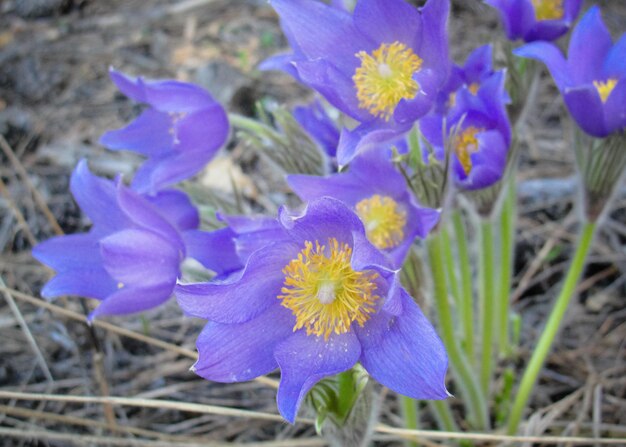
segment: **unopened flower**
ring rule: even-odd
[[[352,208],[362,220],[369,241],[381,251],[388,253],[396,267],[400,268],[409,249],[416,237],[425,237],[438,221],[440,212],[419,206],[411,193],[403,176],[397,171],[385,150],[369,150],[354,159],[347,172],[323,177],[303,175],[291,175],[287,177],[288,184],[301,199],[310,201],[326,196],[337,198]]]
[[[179,304],[187,314],[209,320],[197,341],[199,357],[193,371],[207,379],[222,382],[247,381],[280,368],[281,378],[277,398],[279,410],[285,419],[294,422],[299,406],[310,389],[322,378],[348,370],[359,361],[374,379],[400,393],[422,399],[442,399],[448,396],[444,383],[448,361],[443,346],[432,327],[413,300],[400,286],[396,272],[385,257],[368,241],[361,221],[348,207],[335,199],[325,198],[310,203],[302,215],[294,215],[283,209],[279,217],[280,224],[287,236],[252,253],[243,270],[220,281],[176,286],[176,294]]]
[[[430,0],[420,10],[401,0],[362,0],[357,3],[353,14],[313,0],[271,0],[281,19],[281,24],[292,48],[293,54],[272,59],[261,68],[283,69],[308,86],[316,90],[338,109],[356,120],[369,131],[382,128],[393,129],[398,133],[405,132],[418,119],[427,113],[432,106],[439,88],[446,78],[449,66],[446,24],[449,8],[449,0]],[[340,155],[340,166],[350,161]]]
[[[90,315],[90,319],[103,315],[116,315],[138,312],[163,304],[171,295],[176,281],[180,274],[180,265],[185,256],[186,251],[181,232],[198,227],[199,215],[184,193],[177,191],[163,191],[147,199],[123,185],[121,181],[112,181],[99,178],[90,173],[85,161],[80,161],[71,178],[71,190],[78,204],[94,224],[87,234],[76,234],[56,237],[37,245],[33,250],[33,256],[56,271],[56,276],[49,281],[42,290],[42,295],[47,298],[70,295],[94,298],[102,302]]]
[[[513,40],[522,39],[526,42],[539,41],[553,41],[566,33],[578,15],[582,4],[582,0],[485,0],[486,3],[499,10],[500,14],[508,39]]]
[[[111,69],[110,77],[123,94],[136,101],[150,106],[140,116],[127,126],[121,129],[107,132],[100,138],[100,143],[112,150],[131,150],[148,157],[133,179],[133,190],[153,194],[164,187],[186,179],[200,171],[213,157],[219,148],[223,147],[229,132],[229,125],[225,110],[207,91],[195,85],[172,80],[154,81],[146,81],[141,78],[132,79],[117,71]]]
[[[626,33],[614,44],[609,32],[604,24],[598,7],[592,7],[584,16],[574,30],[570,41],[567,61],[556,46],[545,42],[533,42],[514,51],[516,55],[542,61],[549,69],[570,113],[581,129],[592,136],[601,138],[624,130],[626,123]]]
[[[430,115],[420,121],[420,130],[435,151],[435,155],[440,161],[445,158],[445,147],[449,150],[455,184],[460,188],[466,190],[482,189],[492,185],[503,176],[506,165],[508,152],[511,141],[511,130],[505,107],[508,98],[504,89],[504,71],[498,71],[485,80],[475,93],[465,86],[456,92],[456,104],[445,115],[439,114]]]

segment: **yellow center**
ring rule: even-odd
[[[360,201],[355,207],[358,215],[364,224],[369,241],[375,246],[380,249],[389,249],[398,246],[404,238],[404,230],[406,223],[406,213],[392,198],[385,196],[376,195]]]
[[[563,19],[564,15],[563,0],[531,0],[534,7],[536,20],[558,20]]]
[[[303,250],[283,270],[285,281],[278,299],[282,300],[281,305],[291,310],[297,319],[293,331],[306,328],[307,335],[323,336],[326,341],[332,333],[341,334],[349,331],[352,323],[357,322],[361,327],[375,310],[375,302],[379,297],[375,295],[377,273],[368,271],[358,272],[353,270],[350,263],[352,251],[348,244],[339,244],[335,238],[330,238],[327,246],[307,241]]]
[[[612,78],[605,81],[594,81],[593,83],[597,90],[600,96],[603,103],[605,103],[613,90],[617,84],[618,80],[614,78]]]
[[[404,44],[397,41],[391,44],[383,44],[370,54],[362,51],[355,55],[362,61],[360,67],[356,69],[353,79],[356,89],[360,108],[368,110],[371,114],[387,121],[392,117],[395,108],[402,99],[410,99],[415,97],[419,90],[419,85],[413,78],[413,74],[421,69],[423,60]]]
[[[468,90],[474,95],[476,95],[477,94],[480,87],[481,86],[477,83],[473,83],[468,86]]]
[[[476,134],[484,130],[470,125],[459,134],[455,136],[454,143],[454,147],[456,155],[464,170],[467,176],[470,173],[472,168],[471,155],[478,150],[478,140]]]

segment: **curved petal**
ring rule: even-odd
[[[146,109],[137,118],[125,127],[117,130],[108,131],[99,139],[99,143],[111,150],[126,150],[133,151],[146,156],[158,156],[172,150],[174,144],[172,136],[173,120],[169,114],[152,109]]]
[[[445,387],[445,379],[448,363],[444,346],[430,323],[406,291],[402,290],[403,312],[398,316],[392,316],[384,312],[373,315],[363,328],[356,327],[356,332],[362,347],[360,361],[372,377],[382,384],[399,393],[417,399],[444,399],[450,396]]]
[[[339,145],[337,149],[337,161],[340,167],[348,165],[354,158],[357,154],[365,152],[369,150],[380,150],[383,148],[389,148],[399,142],[405,133],[411,129],[413,122],[409,122],[401,125],[397,124],[393,126],[381,127],[379,121],[364,123],[352,130],[342,129],[340,136]]]
[[[105,234],[112,232],[129,224],[129,220],[124,214],[117,203],[116,192],[116,187],[112,181],[100,178],[92,174],[89,169],[85,160],[81,160],[76,167],[70,179],[70,188],[73,196],[83,212],[90,218],[94,225],[94,231]]]
[[[246,381],[269,373],[278,367],[273,354],[277,345],[293,333],[294,319],[290,311],[277,303],[256,317],[246,322],[238,324],[223,324],[211,322],[207,323],[196,341],[199,357],[192,370],[197,374],[205,379],[224,383]]]
[[[282,71],[294,77],[297,81],[302,82],[299,75],[294,63],[296,56],[292,53],[288,53],[286,54],[281,54],[270,57],[266,59],[259,64],[257,68],[262,71],[272,71],[270,70]]]
[[[622,131],[626,129],[626,77],[619,81],[607,99],[605,106],[605,115],[606,129],[608,133],[613,133],[621,130]]]
[[[165,283],[169,283],[173,287],[179,274],[179,269],[181,258],[177,248],[156,234],[146,231],[134,229],[128,229],[113,234],[103,239],[100,244],[104,267],[114,279],[125,285],[138,285],[146,287]]]
[[[59,296],[70,295],[93,298],[100,300],[104,299],[109,295],[117,290],[117,284],[106,271],[102,266],[94,266],[89,268],[67,270],[61,271],[49,281],[42,289],[41,294],[44,298],[49,299],[54,298]]]
[[[219,276],[228,274],[243,268],[245,260],[241,260],[237,254],[235,243],[236,234],[229,228],[223,228],[210,232],[206,232],[198,230],[187,231],[183,233],[183,237],[186,248],[187,256],[196,260],[201,263],[204,267],[215,272]]]
[[[539,41],[554,41],[566,33],[569,29],[569,24],[563,20],[537,20],[524,36],[524,41],[528,42]]]
[[[165,190],[159,192],[154,196],[147,197],[148,201],[154,205],[176,228],[182,231],[195,229],[199,226],[200,220],[198,211],[191,201],[189,197],[185,192],[177,190]]]
[[[242,323],[250,320],[277,302],[285,277],[281,270],[298,254],[298,248],[290,244],[279,244],[260,249],[251,255],[245,267],[240,273],[232,275],[223,281],[213,281],[208,283],[186,284],[180,284],[175,287],[175,294],[180,306],[186,314],[205,319],[227,324]]]
[[[69,270],[101,265],[102,261],[99,255],[99,239],[90,233],[85,234],[74,234],[54,237],[38,244],[32,250],[32,256],[40,262],[58,271]]]
[[[416,34],[417,40],[414,42],[413,47],[424,61],[424,67],[431,70],[439,81],[439,85],[443,84],[448,76],[450,68],[448,45],[448,36],[447,29],[450,7],[450,0],[428,0],[421,10],[423,27],[421,34]]]
[[[607,136],[609,132],[606,127],[604,119],[604,106],[597,90],[593,85],[588,84],[575,88],[566,89],[563,93],[564,100],[570,113],[581,129],[590,135],[601,138]]]
[[[443,78],[437,75],[433,69],[423,69],[413,75],[413,77],[420,87],[419,91],[414,98],[400,100],[394,111],[393,115],[396,122],[402,125],[410,125],[430,111],[434,104],[442,82]]]
[[[415,40],[415,35],[422,35],[422,21],[418,9],[401,0],[360,0],[355,7],[353,16],[355,25],[359,31],[376,42],[387,43],[391,43],[396,41],[412,47]]]
[[[508,146],[501,133],[496,130],[492,130],[481,133],[477,135],[478,143],[478,151],[470,155],[472,166],[469,175],[466,175],[464,170],[456,156],[454,157],[455,169],[457,173],[456,182],[462,189],[469,190],[473,190],[485,188],[492,185],[502,178],[506,165]]]
[[[608,53],[612,46],[612,38],[602,20],[599,6],[594,6],[587,11],[573,31],[569,45],[568,56],[568,63],[576,85],[587,83],[600,79],[603,65]]]
[[[355,29],[351,16],[345,11],[317,2],[302,0],[271,0],[270,3],[280,16],[282,27],[288,30],[287,34],[291,45],[299,50],[310,60],[327,59],[341,71],[351,75],[358,60],[355,56],[369,40]]]
[[[518,48],[512,52],[517,56],[539,60],[545,64],[550,72],[557,86],[561,91],[565,88],[572,85],[573,81],[570,75],[568,65],[560,50],[555,45],[545,42],[534,42]]]
[[[466,84],[471,84],[475,82],[480,82],[485,75],[493,71],[492,66],[492,45],[483,45],[470,53],[464,65],[463,70],[464,80]]]
[[[621,37],[613,46],[608,53],[603,66],[603,75],[601,79],[612,78],[626,78],[626,33],[621,36]]]
[[[307,336],[305,331],[300,330],[278,345],[274,352],[275,358],[281,370],[281,379],[277,396],[278,408],[281,414],[287,421],[294,423],[299,406],[308,392],[317,382],[325,377],[348,370],[358,361],[361,350],[356,336],[351,332],[340,335],[332,334],[326,342],[323,337]]]
[[[142,77],[132,78],[111,68],[109,72],[111,79],[116,85],[120,91],[128,97],[138,102],[147,103],[159,111],[177,113],[191,113],[208,107],[216,102],[207,91],[196,85],[173,80],[153,81],[144,81]]]
[[[500,14],[507,36],[511,40],[515,40],[523,38],[527,32],[535,23],[535,19],[534,8],[529,0],[485,0],[486,3],[499,10]]]
[[[102,301],[96,309],[87,317],[90,322],[97,317],[105,315],[123,315],[135,313],[147,310],[155,307],[165,302],[171,297],[173,289],[173,284],[163,284],[148,288],[142,288],[124,287],[115,292]]]

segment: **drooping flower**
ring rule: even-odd
[[[284,209],[280,212],[279,223],[288,237],[259,249],[251,254],[243,270],[220,281],[177,286],[175,291],[179,304],[187,314],[209,320],[196,342],[200,357],[194,367],[195,372],[206,379],[221,382],[235,382],[249,380],[280,368],[281,378],[277,399],[280,412],[289,422],[294,422],[299,407],[307,392],[322,378],[348,370],[358,361],[379,382],[400,393],[420,399],[442,399],[448,396],[444,383],[447,359],[442,343],[416,304],[399,285],[397,274],[388,261],[368,240],[362,222],[348,207],[335,199],[325,198],[310,203],[303,214],[295,215]]]
[[[154,81],[146,81],[141,78],[132,79],[112,69],[109,75],[122,93],[136,101],[150,106],[138,118],[122,129],[107,132],[100,138],[100,143],[112,150],[127,150],[134,151],[148,158],[135,175],[132,186],[134,190],[144,193],[154,194],[162,188],[186,179],[200,171],[213,157],[219,148],[223,147],[229,132],[229,125],[225,110],[207,91],[195,85],[172,80]]]
[[[56,276],[49,281],[42,290],[42,295],[48,299],[64,295],[76,295],[100,300],[101,304],[90,314],[89,319],[102,315],[118,315],[143,311],[161,304],[171,297],[177,279],[180,275],[180,265],[185,256],[186,250],[181,233],[196,228],[199,223],[198,213],[184,193],[170,189],[149,197],[141,196],[124,185],[120,180],[114,181],[99,178],[91,174],[85,161],[80,161],[71,178],[71,190],[77,203],[94,224],[88,233],[55,237],[36,246],[33,250],[33,256],[56,271]]]
[[[558,48],[548,42],[534,42],[521,47],[514,51],[516,55],[542,61],[549,69],[570,113],[582,130],[592,136],[601,138],[624,130],[626,126],[626,33],[614,44],[610,34],[602,20],[599,7],[592,7],[584,16],[573,31],[566,60]]]
[[[261,66],[266,69],[283,69],[301,82],[316,90],[333,105],[359,122],[368,132],[381,129],[394,130],[398,134],[405,132],[418,119],[427,113],[432,106],[438,90],[447,77],[449,65],[446,27],[449,8],[449,0],[430,0],[420,10],[401,0],[362,0],[357,3],[353,14],[313,0],[272,0],[271,3],[280,16],[282,27],[294,53],[273,58]],[[348,163],[343,155],[340,165]]]
[[[306,201],[310,201],[326,196],[337,198],[352,208],[362,220],[369,241],[380,250],[389,254],[396,268],[400,268],[409,249],[416,237],[425,237],[438,221],[440,212],[419,206],[407,186],[405,179],[396,169],[386,151],[370,150],[354,158],[347,172],[323,177],[303,175],[291,175],[287,177],[288,184],[300,198]]]
[[[539,41],[554,41],[566,33],[578,15],[582,5],[582,0],[485,0],[485,2],[499,11],[508,39],[513,40],[522,39],[526,42]]]
[[[497,71],[485,80],[474,94],[468,87],[462,87],[456,94],[456,104],[444,115],[433,113],[420,121],[420,130],[426,139],[434,149],[436,158],[443,160],[445,156],[444,148],[448,147],[451,152],[450,156],[454,181],[459,188],[466,190],[482,189],[492,185],[503,176],[506,165],[508,152],[511,141],[511,130],[505,107],[508,98],[504,89],[504,71]]]

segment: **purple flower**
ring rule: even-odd
[[[583,131],[595,137],[605,137],[611,134],[623,131],[626,126],[626,33],[614,45],[612,38],[603,22],[598,7],[593,7],[587,12],[573,31],[566,61],[557,46],[544,42],[533,42],[514,51],[516,55],[542,61],[549,69],[571,115]]]
[[[117,71],[111,69],[110,76],[122,93],[134,100],[151,106],[125,128],[107,132],[100,138],[100,143],[112,150],[129,150],[137,152],[148,158],[135,175],[132,186],[134,190],[153,194],[164,187],[189,178],[201,170],[213,157],[218,149],[224,145],[229,132],[229,123],[223,107],[213,99],[211,95],[203,89],[195,85],[171,80],[157,81],[145,81],[141,78],[132,79]]]
[[[283,69],[324,96],[332,105],[361,123],[369,123],[371,127],[407,127],[430,110],[437,92],[448,72],[448,50],[446,28],[449,6],[448,0],[429,0],[423,8],[417,9],[402,0],[362,0],[358,2],[353,13],[312,0],[270,0],[280,17],[282,27],[294,53],[269,60],[262,68],[271,69]]]
[[[299,106],[294,108],[293,115],[297,121],[322,148],[323,150],[331,159],[336,157],[337,148],[340,134],[337,125],[328,114],[319,100],[316,100],[305,106]]]
[[[163,191],[147,199],[126,187],[121,183],[99,178],[90,173],[85,161],[80,161],[71,178],[71,190],[77,202],[94,224],[88,233],[55,237],[36,246],[33,250],[33,256],[56,271],[56,276],[47,283],[41,292],[44,297],[51,298],[63,295],[76,295],[93,298],[102,301],[90,315],[90,319],[103,315],[115,315],[139,312],[156,306],[166,301],[171,295],[180,271],[180,265],[187,252],[180,232],[196,228],[199,223],[199,217],[186,195],[178,191]]]
[[[507,35],[510,40],[522,39],[526,42],[539,41],[553,41],[566,33],[578,15],[582,4],[582,0],[484,0],[487,4],[499,10]]]
[[[452,172],[455,183],[459,188],[466,190],[482,189],[492,185],[502,177],[506,164],[508,151],[511,140],[511,129],[506,113],[505,104],[508,99],[504,89],[504,71],[498,71],[485,80],[475,93],[465,86],[456,92],[456,104],[445,114],[431,114],[420,121],[420,130],[428,142],[433,146],[436,158],[443,161],[445,144],[443,124],[446,123],[445,133],[448,137],[447,145],[452,149],[451,160]]]
[[[354,159],[346,173],[335,174],[325,177],[302,175],[291,175],[287,177],[288,184],[302,200],[310,201],[326,196],[337,198],[353,209],[361,219],[364,225],[368,239],[376,247],[389,255],[395,268],[400,268],[409,249],[416,237],[425,237],[438,221],[440,212],[432,209],[419,207],[408,188],[405,179],[395,168],[385,151],[377,150],[369,150]]]
[[[350,209],[336,199],[324,198],[310,203],[302,215],[294,215],[283,209],[278,217],[280,225],[287,236],[252,253],[242,271],[220,281],[177,286],[175,291],[179,304],[187,314],[209,320],[197,341],[199,359],[194,368],[195,372],[206,379],[221,382],[235,382],[249,380],[280,368],[281,380],[277,397],[279,411],[289,422],[294,422],[299,407],[307,392],[322,378],[348,370],[359,361],[374,379],[398,392],[419,399],[442,399],[448,396],[444,383],[448,361],[443,346],[432,327],[413,300],[400,286],[397,274],[388,261],[367,239],[362,223]]]

